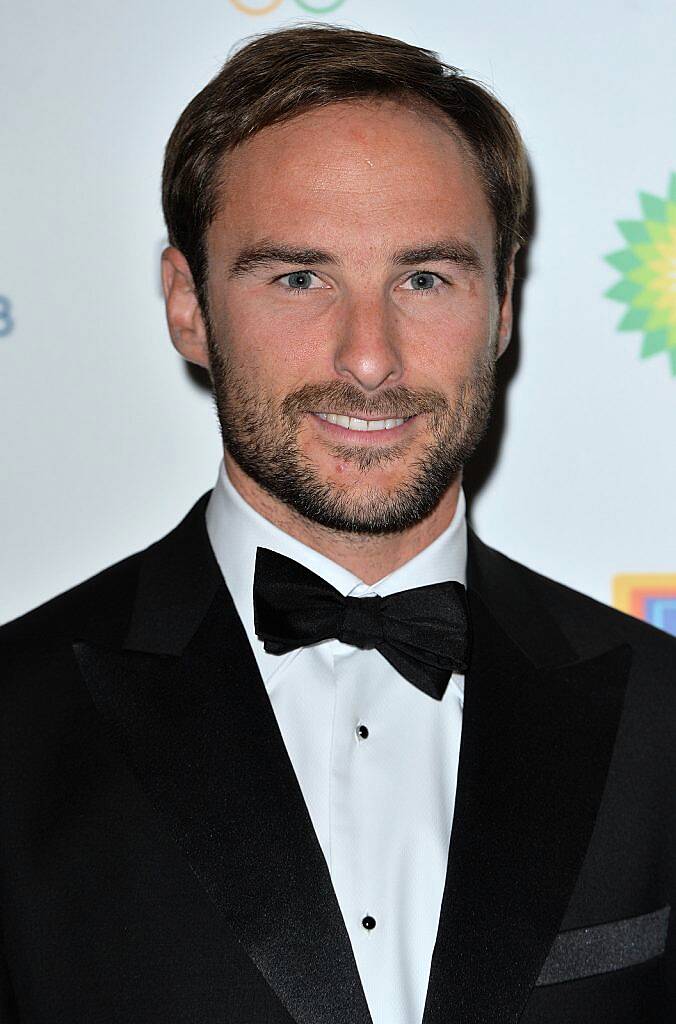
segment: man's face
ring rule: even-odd
[[[405,530],[429,515],[453,482],[484,431],[492,401],[495,359],[510,338],[510,294],[500,303],[495,287],[494,224],[478,173],[468,151],[447,128],[393,103],[338,103],[260,132],[225,159],[220,209],[208,232],[209,360],[229,467],[304,516],[333,529],[374,534]]]

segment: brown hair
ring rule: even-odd
[[[336,102],[372,98],[391,99],[445,115],[470,147],[482,178],[496,226],[496,276],[499,295],[503,293],[507,267],[513,249],[525,240],[529,174],[524,145],[512,116],[486,88],[439,60],[435,53],[390,37],[322,24],[312,24],[275,31],[255,38],[229,58],[221,70],[188,105],[179,118],[166,147],[162,187],[163,208],[171,244],[180,249],[189,263],[202,309],[206,311],[206,232],[217,211],[220,166],[223,156],[258,131],[314,108]]]

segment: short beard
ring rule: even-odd
[[[217,345],[211,325],[209,331],[210,370],[224,447],[241,469],[272,497],[286,504],[306,519],[334,531],[375,536],[399,533],[421,522],[430,515],[476,448],[487,428],[495,392],[495,346],[475,367],[471,376],[461,383],[456,403],[451,408],[443,395],[433,390],[394,387],[369,398],[357,386],[341,381],[305,386],[287,396],[279,405],[257,391],[255,383],[236,372],[228,355]],[[429,416],[431,439],[412,466],[409,480],[391,492],[373,487],[353,496],[348,485],[342,488],[320,479],[314,466],[298,448],[298,433],[304,414],[324,409],[380,418],[401,418],[423,413]],[[334,444],[328,445],[334,455],[365,473],[404,457],[408,443],[396,443],[383,447]]]

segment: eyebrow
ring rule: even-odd
[[[308,266],[315,266],[324,264],[338,265],[340,261],[334,256],[326,251],[312,248],[297,248],[280,245],[265,245],[242,249],[237,255],[229,269],[229,277],[234,278],[244,275],[257,268],[279,263]]]
[[[228,276],[232,278],[243,276],[258,268],[279,263],[306,267],[322,265],[338,266],[341,262],[336,256],[325,250],[310,248],[299,248],[278,244],[264,244],[241,249],[229,267]],[[413,266],[431,262],[450,262],[478,273],[483,272],[483,263],[476,248],[467,242],[455,240],[447,240],[396,250],[390,259],[396,266]]]
[[[403,266],[412,265],[421,265],[425,263],[442,261],[454,263],[479,273],[484,271],[483,263],[476,248],[468,243],[455,240],[446,241],[427,244],[413,248],[397,250],[393,256],[393,262],[397,265]]]

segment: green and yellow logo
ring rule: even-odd
[[[259,16],[271,13],[280,7],[284,0],[230,0],[231,4],[240,12],[254,16]],[[324,14],[336,11],[346,0],[295,0],[296,5],[302,10],[314,14]]]
[[[640,357],[647,358],[662,352],[668,354],[672,374],[676,377],[676,174],[672,174],[667,196],[663,198],[646,193],[638,193],[644,219],[617,221],[618,227],[629,247],[605,256],[606,261],[623,275],[622,279],[606,292],[607,297],[626,304],[628,308],[617,328],[622,331],[642,331],[644,335]]]

